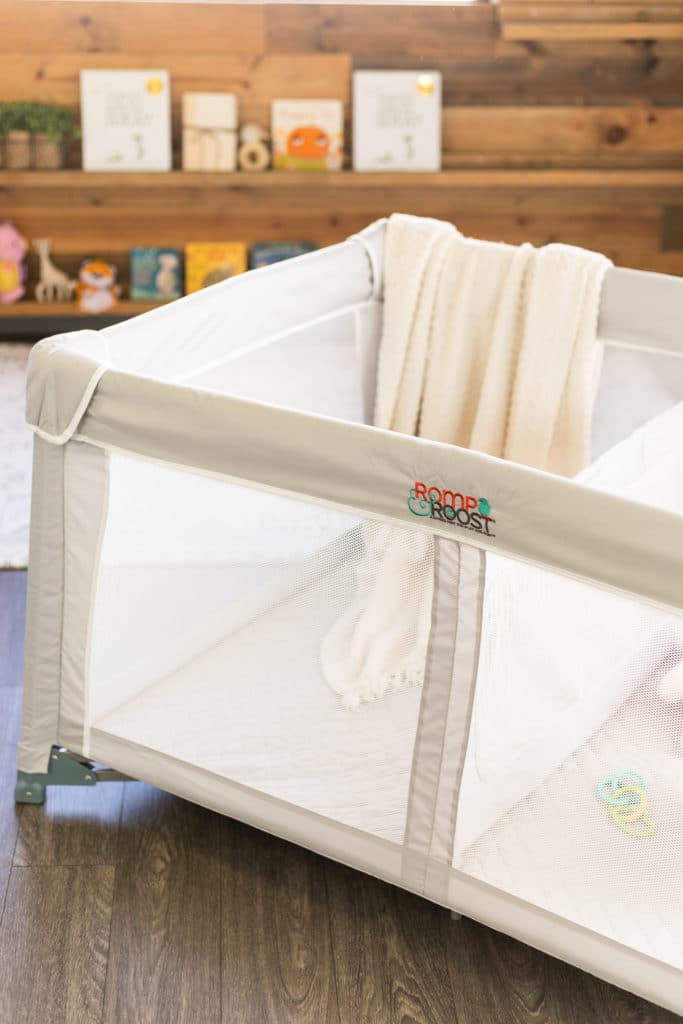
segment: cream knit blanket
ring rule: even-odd
[[[589,461],[592,412],[602,360],[602,347],[596,341],[601,286],[609,261],[601,255],[557,243],[537,249],[527,243],[520,247],[466,238],[451,224],[397,213],[389,219],[385,243],[385,295],[374,422],[376,426],[468,448],[563,475],[576,475]],[[391,690],[422,683],[429,634],[432,578],[432,537],[426,533],[372,524],[365,529],[365,553],[358,566],[355,600],[322,641],[321,662],[326,679],[348,708],[380,697]]]

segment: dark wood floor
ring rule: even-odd
[[[13,805],[15,747],[19,728],[25,573],[0,571],[0,1024],[288,1024],[294,1022],[317,1024],[442,1024],[669,1024],[680,1019],[471,921],[453,922],[447,912],[411,895],[139,783],[109,784],[92,789],[53,789],[44,808]]]

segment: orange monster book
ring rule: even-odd
[[[272,131],[273,165],[275,169],[332,171],[341,169],[343,161],[343,104],[336,100],[277,100],[272,103]]]

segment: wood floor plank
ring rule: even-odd
[[[11,874],[0,938],[0,1020],[18,1024],[101,1024],[115,869],[108,867],[84,868],[49,867],[33,868],[14,867]]]
[[[38,807],[26,805],[20,808],[18,818],[19,824],[14,863],[18,865],[61,865],[65,866],[112,865],[116,864],[119,826],[123,797],[124,783],[103,783],[93,787],[47,787],[45,806]]]
[[[330,912],[330,923],[335,959],[341,1023],[346,1024],[437,1024],[465,1024],[456,1016],[442,940],[443,910],[417,897],[331,862],[325,862],[325,872]]]
[[[17,837],[18,817],[14,799],[14,789],[16,778],[16,745],[19,737],[21,704],[21,691],[15,687],[0,688],[0,923],[2,922],[6,891]]]
[[[446,912],[442,920],[442,942],[453,992],[458,1024],[599,1024],[673,1024],[679,1017],[628,994],[561,961],[557,960],[507,936],[468,919],[453,922]]]
[[[550,956],[545,956],[544,963],[549,1006],[554,1020],[563,1020],[563,1012],[569,1024],[583,1024],[586,1020],[600,1024],[680,1024],[681,1016],[656,1006]]]
[[[220,818],[215,814],[142,784],[126,784],[121,825],[104,1014],[104,1022],[112,1024],[218,1024],[220,1017]]]
[[[18,570],[6,571],[0,569],[0,688],[21,685],[23,666],[26,590],[26,572]]]
[[[330,938],[323,860],[286,842],[278,840],[224,818],[222,861],[223,977],[222,981],[223,1023],[232,1024],[340,1024],[332,949]]]
[[[633,996],[493,930],[468,919],[452,921],[449,912],[389,886],[329,862],[325,862],[341,1020],[345,1024],[436,1024],[441,1021],[465,1024],[675,1024],[679,1017]]]
[[[558,1018],[551,1015],[546,1004],[546,980],[544,970],[545,956],[539,952],[466,918],[454,922],[446,912],[442,919],[442,938],[458,1019],[463,1024],[547,1024],[557,1021],[566,1024],[575,1024],[574,1016],[568,1012]],[[598,1024],[591,1016],[591,1023]]]

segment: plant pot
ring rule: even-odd
[[[56,140],[51,139],[46,133],[33,133],[31,137],[31,166],[36,169],[45,170],[51,170],[63,167],[64,161],[64,149],[61,136]]]
[[[31,163],[31,154],[30,135],[28,131],[12,130],[6,136],[4,142],[4,161],[7,169],[19,170],[29,168]]]

